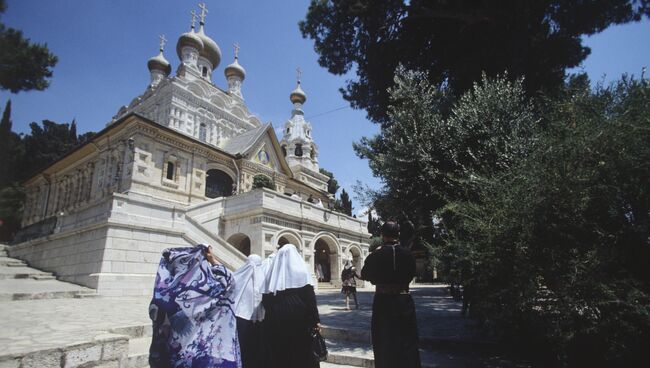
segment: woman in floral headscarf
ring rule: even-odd
[[[241,360],[231,293],[233,280],[232,275],[225,267],[217,262],[208,246],[200,245],[196,247],[174,248],[165,250],[159,265],[154,288],[154,295],[149,308],[150,316],[153,322],[153,333],[149,361],[151,368],[241,368]]]

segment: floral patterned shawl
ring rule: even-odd
[[[149,361],[151,368],[241,368],[241,359],[237,335],[235,315],[233,311],[231,295],[233,281],[232,274],[222,265],[211,266],[202,253],[208,248],[204,244],[196,247],[171,248],[164,251],[159,266],[154,287],[154,295],[149,308],[150,316],[153,322],[153,334]]]

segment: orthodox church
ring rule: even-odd
[[[198,30],[194,26],[197,16],[193,11],[190,30],[178,38],[176,52],[180,62],[172,76],[172,66],[164,55],[165,38],[161,36],[160,53],[147,61],[151,81],[142,94],[121,108],[101,132],[24,183],[27,197],[23,218],[23,226],[9,255],[28,261],[31,266],[54,272],[61,279],[96,289],[100,295],[150,295],[161,251],[166,248],[206,243],[212,245],[219,260],[232,270],[239,267],[250,253],[265,258],[285,242],[295,244],[312,270],[319,271],[318,280],[337,285],[343,261],[350,258],[359,268],[368,252],[368,235],[365,222],[330,209],[331,196],[327,192],[328,177],[319,172],[318,151],[311,124],[305,120],[303,107],[308,97],[301,87],[299,74],[296,88],[289,95],[292,108],[279,140],[271,123],[264,123],[249,111],[242,92],[246,71],[240,63],[236,45],[234,61],[223,69],[227,88],[221,89],[213,81],[221,60],[220,47],[205,33],[206,7],[201,3]]]

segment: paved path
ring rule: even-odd
[[[448,294],[446,285],[415,285],[410,288],[415,304],[420,336],[432,339],[486,341],[487,339],[479,334],[472,320],[460,316],[461,303],[453,300]],[[374,286],[357,291],[360,304],[360,310],[346,310],[344,297],[339,291],[331,290],[319,292],[317,296],[321,320],[324,325],[345,329],[353,329],[369,331],[372,311],[372,301],[374,293]]]
[[[16,354],[53,348],[88,341],[117,327],[133,325],[151,324],[147,312],[149,300],[142,298],[137,299],[115,298],[92,298],[90,299],[52,299],[0,302],[0,344],[3,348],[0,355]]]

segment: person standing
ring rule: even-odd
[[[315,359],[312,353],[311,332],[315,330],[320,331],[320,322],[311,275],[304,261],[293,244],[285,244],[279,249],[266,274],[262,290],[264,295],[262,301],[265,310],[264,333],[266,356],[266,367],[273,368],[315,368],[320,367],[319,361]]]
[[[237,321],[237,329],[240,347],[243,368],[259,368],[263,367],[263,358],[262,323],[265,313],[262,303],[261,287],[264,280],[264,273],[262,269],[262,259],[257,255],[249,255],[245,264],[233,273],[234,283],[233,298],[235,314]]]
[[[416,316],[414,303],[409,291],[409,284],[415,276],[415,261],[409,250],[399,245],[399,225],[392,221],[388,221],[381,226],[382,245],[367,256],[361,272],[361,278],[377,286],[374,297],[371,325],[372,342],[376,368],[420,368],[419,345]]]
[[[356,282],[355,278],[359,278],[356,269],[353,265],[351,260],[347,260],[341,273],[342,287],[341,292],[344,294],[346,303],[346,309],[350,311],[349,302],[351,297],[354,299],[355,309],[359,309],[359,306],[356,293]]]
[[[233,281],[232,274],[216,259],[209,246],[199,245],[195,247],[169,248],[164,251],[158,269],[154,286],[154,294],[149,307],[149,314],[152,321],[152,340],[149,352],[149,363],[151,368],[194,367],[229,368],[241,366],[241,361],[235,316],[233,312],[232,291]]]

